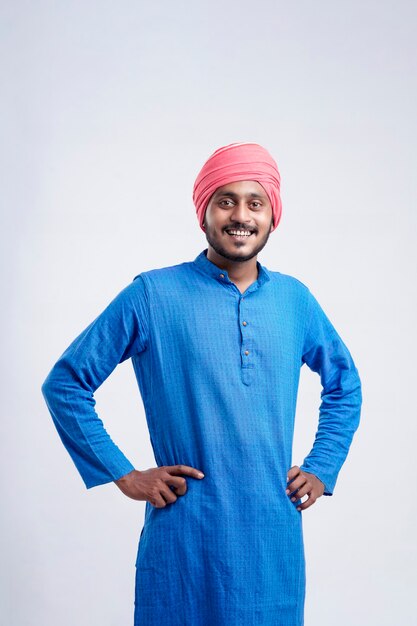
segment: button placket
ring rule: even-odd
[[[249,326],[247,319],[246,310],[246,301],[242,295],[239,302],[239,317],[241,329],[241,362],[242,368],[253,367],[252,359],[251,342]]]
[[[241,336],[242,337],[241,344],[241,380],[244,385],[248,386],[252,383],[254,372],[254,363],[252,357],[252,346],[251,325],[248,319],[248,308],[246,305],[246,300],[242,297],[240,302],[239,313]]]

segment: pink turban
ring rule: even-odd
[[[262,185],[271,203],[274,223],[272,231],[277,227],[281,217],[282,207],[280,192],[280,176],[276,162],[265,148],[255,143],[233,143],[217,149],[209,158],[203,166],[196,179],[193,190],[193,200],[200,226],[204,232],[203,224],[205,212],[210,199],[217,188],[232,182],[247,180],[254,180]]]

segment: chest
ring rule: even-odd
[[[151,326],[152,344],[161,360],[170,355],[186,363],[188,367],[204,367],[208,372],[220,368],[271,368],[276,364],[285,367],[291,368],[299,364],[301,357],[302,332],[304,327],[304,319],[298,312],[296,299],[272,290],[260,289],[245,295],[241,292],[218,285],[213,289],[190,291],[186,293],[172,293],[167,296],[160,296],[153,304]]]

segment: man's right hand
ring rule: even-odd
[[[180,475],[184,474],[191,477],[200,479],[204,477],[203,473],[192,467],[180,464],[172,466],[163,466],[149,469],[142,471],[134,470],[114,482],[126,496],[136,500],[143,500],[148,501],[157,508],[163,508],[168,504],[176,501],[178,495],[184,495],[187,490],[187,486],[186,479]],[[169,487],[173,487],[174,491]]]

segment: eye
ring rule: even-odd
[[[219,200],[219,205],[224,206],[230,206],[230,204],[233,204],[231,200],[229,199],[225,199],[220,201]],[[228,205],[224,204],[226,203],[231,203]]]
[[[254,206],[254,208],[258,208],[262,205],[260,204],[262,203],[255,201],[253,203],[252,201],[252,206]]]

